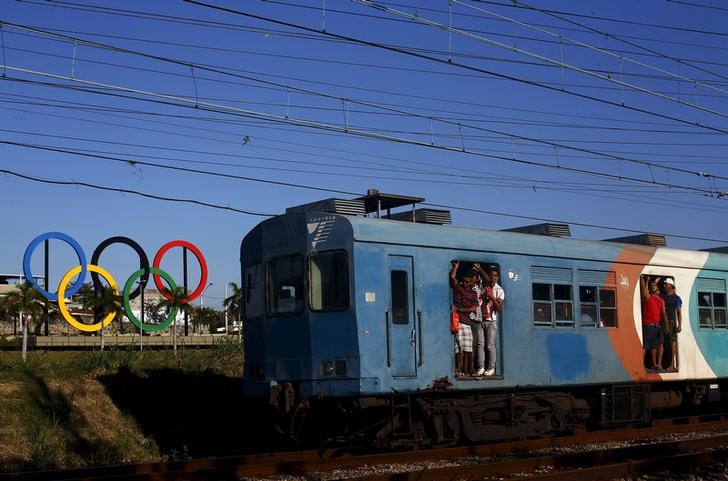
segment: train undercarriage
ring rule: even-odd
[[[348,442],[391,447],[439,447],[465,443],[546,437],[569,434],[586,430],[649,422],[658,413],[683,411],[689,415],[719,408],[725,404],[726,386],[716,383],[692,383],[627,384],[562,390],[520,390],[509,392],[427,392],[344,399],[336,398],[296,399],[294,386],[282,384],[271,399],[278,431],[290,440],[298,442]]]

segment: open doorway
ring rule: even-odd
[[[642,275],[640,280],[641,286],[644,360],[646,370],[653,372],[675,372],[679,370],[678,347],[678,335],[681,331],[682,325],[682,300],[678,294],[674,276],[668,275]]]
[[[450,268],[450,285],[452,290],[451,309],[453,313],[459,320],[459,331],[453,332],[455,349],[455,374],[458,379],[480,379],[502,376],[503,371],[500,360],[501,344],[500,328],[501,316],[505,299],[505,293],[500,285],[500,265],[489,261],[479,262],[464,260],[452,260]]]

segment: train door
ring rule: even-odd
[[[417,333],[415,328],[414,309],[415,304],[413,284],[413,260],[412,256],[388,255],[389,305],[386,312],[387,332],[387,363],[393,378],[416,377],[416,339]]]

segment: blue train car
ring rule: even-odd
[[[247,396],[265,398],[286,421],[286,430],[295,437],[303,428],[301,420],[319,413],[319,423],[381,439],[443,444],[463,439],[480,440],[535,435],[584,427],[586,423],[609,424],[650,420],[656,409],[678,409],[682,406],[720,404],[728,372],[728,326],[726,322],[726,288],[728,255],[610,242],[587,241],[520,233],[441,226],[448,213],[413,208],[421,199],[375,193],[356,200],[331,200],[288,209],[285,214],[263,221],[244,238],[241,247],[245,361],[244,388]],[[452,262],[498,266],[506,300],[497,320],[495,372],[493,376],[455,376],[454,340],[449,321],[453,297],[448,275]],[[677,370],[646,369],[642,341],[641,276],[672,281],[682,299],[682,323],[675,354]],[[669,342],[661,364],[668,367],[673,356]],[[392,215],[391,210],[412,203],[412,209]]]

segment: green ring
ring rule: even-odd
[[[171,324],[175,317],[177,312],[177,306],[173,306],[172,310],[165,320],[165,321],[159,324],[150,324],[142,323],[132,312],[130,304],[130,296],[132,284],[144,274],[145,269],[141,268],[131,275],[124,286],[123,295],[123,299],[125,314],[134,325],[142,331],[153,332],[157,332],[167,328]],[[150,268],[151,273],[160,275],[169,285],[173,292],[177,287],[170,275],[161,269],[155,268]],[[143,304],[140,308],[144,309]]]

